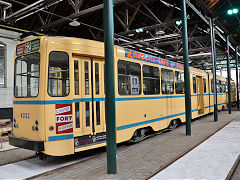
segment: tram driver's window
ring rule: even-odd
[[[118,62],[118,90],[120,95],[136,95],[141,94],[141,68],[140,64],[126,61],[120,60]]]
[[[174,78],[173,71],[171,70],[165,69],[161,69],[161,82],[162,94],[174,94]]]
[[[66,96],[68,95],[70,90],[69,83],[69,58],[67,53],[65,52],[58,51],[54,51],[50,53],[49,58],[49,68],[48,87],[48,94],[51,96]]]

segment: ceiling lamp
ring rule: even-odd
[[[68,24],[71,26],[75,26],[73,27],[78,26],[81,25],[79,24],[81,23],[76,20],[74,20]]]
[[[160,30],[156,32],[157,35],[161,35],[165,34],[165,32],[161,30]]]

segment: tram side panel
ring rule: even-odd
[[[131,60],[131,62],[126,58],[122,58],[119,60],[117,60],[115,72],[116,78],[115,86],[119,88],[116,88],[116,111],[117,133],[117,138],[118,142],[129,140],[137,129],[139,129],[147,127],[151,127],[154,131],[157,131],[168,127],[171,120],[173,119],[180,118],[184,121],[184,115],[185,107],[181,104],[185,104],[183,93],[181,96],[177,96],[174,92],[174,72],[169,68],[165,68],[150,64]],[[164,82],[163,78],[167,78],[167,76],[172,83],[159,86]],[[149,80],[151,77],[154,82],[155,81],[158,87],[153,87]],[[153,71],[155,75],[150,77],[148,77],[152,75]],[[139,72],[134,72],[133,68],[134,69]],[[161,77],[156,78],[156,75]],[[140,74],[141,68],[143,70]],[[158,84],[157,81],[161,81]],[[141,74],[141,77],[138,76]]]

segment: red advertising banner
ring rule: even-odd
[[[72,133],[73,131],[73,127],[72,110],[72,104],[56,104],[56,134],[68,133]]]

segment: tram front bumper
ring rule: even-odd
[[[44,141],[33,141],[28,139],[16,137],[12,135],[9,135],[9,144],[14,146],[26,149],[37,151],[44,151]]]

